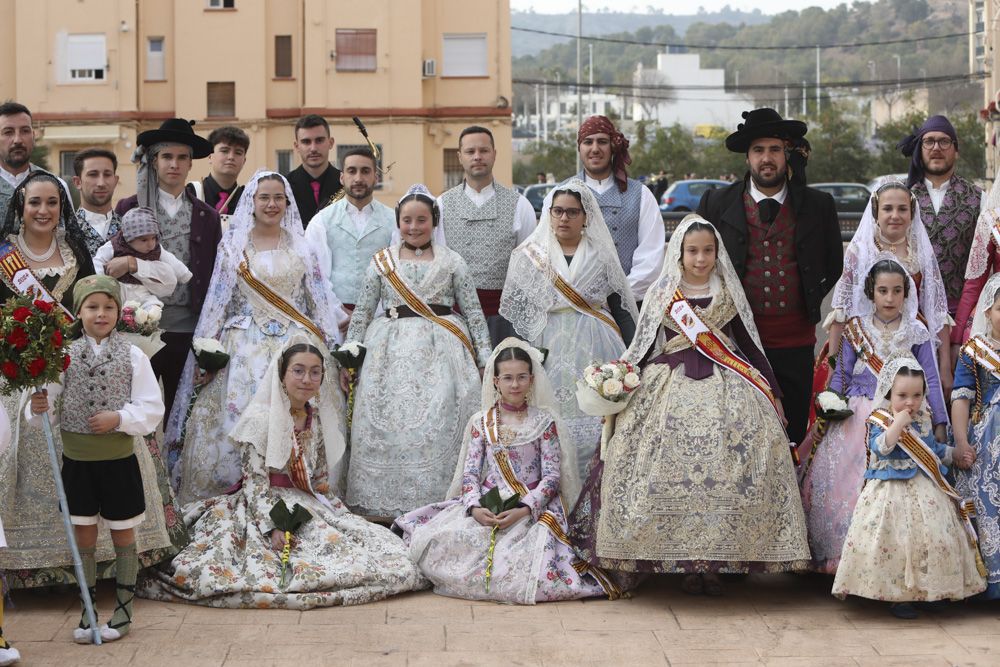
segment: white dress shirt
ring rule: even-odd
[[[87,209],[81,208],[84,214],[86,220],[96,232],[100,235],[102,239],[107,240],[108,238],[107,232],[113,219],[114,213],[113,209],[106,214],[93,212]]]
[[[159,203],[167,214],[172,218],[176,216],[181,207],[185,194],[183,190],[176,197],[167,192],[162,189],[158,188],[158,199]]]
[[[938,213],[949,186],[950,186],[950,179],[942,183],[941,187],[935,187],[930,180],[925,178],[924,183],[927,189],[935,214]]]
[[[634,298],[638,302],[643,300],[648,289],[662,270],[666,246],[665,228],[660,210],[655,197],[647,187],[641,186],[640,211],[638,225],[638,244],[633,254],[631,270],[627,276]],[[599,196],[613,186],[617,187],[613,176],[599,180],[586,175],[585,183]],[[544,224],[548,219],[548,213],[556,187],[549,191],[543,203],[539,224]]]
[[[360,209],[348,202],[345,210],[354,225],[359,238],[363,232],[368,221],[373,211],[373,204],[370,202]]]
[[[0,167],[0,177],[14,188],[18,187],[27,177],[31,171],[30,168],[24,170],[17,174],[10,173],[2,167]]]
[[[783,205],[787,195],[787,185],[783,185],[781,191],[773,195],[767,195],[761,192],[757,187],[752,178],[749,180],[750,184],[750,194],[755,203],[759,203],[762,199],[769,198],[773,199],[779,203],[779,205]]]
[[[129,352],[132,369],[130,400],[117,412],[120,418],[120,425],[114,430],[133,436],[144,436],[155,431],[163,417],[165,408],[159,386],[148,357],[136,345],[129,345]],[[52,409],[64,387],[59,383],[49,383],[44,386],[48,395],[50,420],[54,426],[59,423],[59,419]],[[92,350],[99,356],[107,351],[109,339],[105,339],[99,343],[88,335],[85,337]],[[27,423],[34,427],[41,427],[41,415],[36,415],[31,412],[31,405],[30,401],[25,404],[24,415]]]

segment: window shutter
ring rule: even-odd
[[[487,51],[486,33],[476,33],[474,34],[445,34],[443,40],[442,63],[442,77],[480,77],[488,75]]]

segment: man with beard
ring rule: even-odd
[[[317,249],[319,260],[334,293],[348,311],[352,313],[368,266],[373,255],[390,244],[396,226],[394,210],[374,199],[373,194],[378,177],[376,159],[369,148],[355,148],[344,155],[340,181],[344,189],[345,196],[319,211],[306,229],[305,235],[310,246]]]
[[[30,162],[30,156],[35,144],[31,114],[28,108],[16,102],[9,101],[0,104],[0,220],[4,219],[11,198],[16,188],[28,175],[31,171],[48,171]],[[69,196],[70,191],[66,183],[56,176]]]
[[[96,148],[88,148],[77,153],[73,160],[75,176],[72,181],[80,194],[80,206],[77,211],[77,216],[83,226],[89,225],[104,242],[108,240],[120,229],[120,216],[113,210],[112,203],[115,191],[119,181],[116,171],[118,165],[115,153],[106,149]]]
[[[196,197],[219,211],[224,230],[228,225],[229,218],[234,211],[245,187],[237,185],[237,179],[246,162],[250,141],[248,135],[240,128],[233,126],[225,126],[214,129],[207,139],[213,146],[213,152],[209,156],[210,174],[200,181],[193,181],[187,185]]]
[[[614,242],[622,268],[626,274],[634,297],[640,305],[648,288],[659,274],[662,268],[666,242],[665,229],[657,201],[652,192],[639,181],[628,176],[626,168],[631,162],[628,140],[606,116],[596,115],[585,120],[578,131],[578,150],[584,170],[573,177],[584,181],[594,193]],[[555,187],[543,202],[540,220],[548,222],[548,212]]]
[[[917,199],[920,213],[936,256],[944,283],[950,316],[955,316],[964,285],[966,269],[982,201],[982,190],[970,181],[955,174],[955,167],[958,154],[958,142],[956,130],[945,116],[936,115],[931,117],[916,131],[898,143],[903,154],[911,158],[907,184]],[[964,326],[955,326],[953,330],[954,344],[960,344]]]
[[[304,227],[308,225],[317,211],[329,204],[331,199],[341,190],[340,171],[330,163],[329,156],[334,144],[327,121],[319,115],[309,114],[299,119],[294,127],[295,136],[294,147],[300,158],[302,164],[287,175]]]
[[[442,221],[435,233],[435,241],[443,239],[449,247],[461,255],[470,268],[494,346],[514,332],[511,326],[499,313],[500,297],[506,278],[511,251],[531,234],[537,223],[533,208],[526,198],[513,189],[505,187],[495,181],[493,171],[496,155],[494,137],[488,128],[471,125],[460,132],[458,158],[464,172],[463,182],[444,192],[438,200]]]
[[[836,283],[843,269],[843,248],[833,196],[805,186],[804,182],[789,182],[788,164],[789,152],[806,133],[807,127],[802,121],[784,120],[774,109],[764,108],[742,113],[745,121],[725,140],[728,150],[745,154],[749,172],[743,179],[726,188],[707,191],[699,204],[698,213],[715,225],[746,291],[765,352],[779,384],[774,393],[781,398],[791,441],[801,442],[805,436],[811,397],[816,324],[820,321],[821,302]]]

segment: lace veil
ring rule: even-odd
[[[657,339],[661,331],[661,324],[680,284],[682,273],[683,238],[693,223],[700,223],[711,228],[715,237],[717,250],[716,263],[710,282],[713,296],[723,289],[727,290],[746,329],[754,343],[759,349],[763,349],[750,306],[743,291],[741,283],[717,231],[711,223],[694,213],[684,218],[670,237],[662,270],[647,292],[637,324],[635,337],[622,359],[637,365]]]
[[[560,444],[560,493],[566,512],[571,511],[581,491],[582,486],[578,471],[576,447],[569,429],[558,416],[558,406],[551,383],[544,368],[542,352],[520,339],[508,337],[495,348],[484,369],[481,400],[481,412],[472,417],[465,429],[462,448],[448,494],[449,498],[459,497],[462,492],[462,479],[469,446],[470,432],[474,426],[483,429],[480,421],[490,409],[497,404],[494,388],[494,362],[502,350],[514,347],[527,351],[532,360],[533,385],[527,401],[530,406],[538,409],[523,426],[517,442],[528,442],[541,436],[551,421],[555,421]],[[484,465],[483,478],[488,468]]]
[[[566,300],[551,282],[557,273],[586,298],[602,298],[612,292],[620,295],[622,304],[636,322],[638,313],[628,280],[621,266],[614,243],[596,199],[589,187],[577,178],[556,189],[569,190],[579,194],[586,217],[586,224],[581,242],[571,263],[567,263],[551,224],[551,218],[539,223],[531,235],[512,252],[499,310],[500,314],[511,323],[518,334],[528,340],[534,340],[543,332],[549,311]],[[531,249],[549,259],[545,272],[540,271],[528,254]]]
[[[290,402],[279,375],[280,353],[272,359],[263,379],[253,397],[229,435],[235,442],[247,444],[255,448],[267,468],[282,470],[288,463],[294,439],[294,421],[290,411]],[[336,386],[338,379],[337,366],[325,352],[323,358],[325,374],[317,396],[310,401],[319,417],[331,487],[335,487],[339,476],[339,466],[345,450],[343,398]],[[314,343],[303,336],[295,336],[286,347],[299,343]]]
[[[894,336],[894,349],[904,347],[908,350],[914,345],[920,344],[930,339],[930,335],[926,327],[919,321],[918,316],[919,305],[916,286],[913,278],[895,255],[887,251],[882,251],[873,256],[864,270],[854,288],[852,299],[857,306],[854,312],[863,322],[867,323],[875,312],[874,301],[868,298],[864,291],[865,280],[873,267],[880,261],[890,261],[901,267],[906,273],[906,280],[909,284],[908,293],[903,306],[900,325]]]
[[[988,252],[993,228],[1000,219],[1000,178],[995,178],[992,186],[982,203],[971,248],[965,276],[966,280],[978,278],[985,273],[989,264],[989,257]]]
[[[981,292],[974,313],[970,336],[992,336],[991,325],[985,314],[988,309],[992,306],[1000,289],[1000,273],[995,273],[988,279]]]
[[[947,298],[937,259],[920,215],[919,209],[915,209],[907,240],[909,256],[906,261],[897,259],[911,275],[919,272],[922,276],[919,298],[920,310],[927,322],[927,327],[935,340],[942,328],[949,324]],[[875,242],[879,230],[872,208],[873,202],[869,201],[856,232],[845,253],[843,274],[835,286],[831,303],[832,308],[841,312],[845,320],[857,314],[859,307],[864,303],[856,300],[857,293],[862,295],[866,268],[872,266],[874,257],[881,252]]]
[[[897,374],[903,367],[924,372],[926,377],[926,372],[917,360],[910,356],[902,356],[891,360],[885,364],[879,374],[876,388],[874,409],[884,408],[889,409],[890,402],[886,395],[891,388]],[[921,409],[927,414],[930,414],[925,395]]]
[[[219,245],[208,292],[194,334],[195,338],[219,338],[225,322],[226,310],[237,289],[238,269],[255,223],[254,212],[254,198],[262,178],[277,176],[283,184],[287,203],[285,215],[280,224],[289,249],[305,263],[304,285],[314,309],[312,313],[306,313],[328,337],[328,342],[343,342],[338,323],[347,319],[347,314],[323,277],[323,270],[316,252],[306,242],[302,222],[289,184],[285,178],[272,171],[258,170],[246,185],[229,225]],[[184,416],[192,394],[195,364],[193,355],[189,353],[167,425],[166,440],[170,444],[178,439]]]

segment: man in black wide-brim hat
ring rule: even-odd
[[[838,280],[843,268],[843,248],[833,196],[805,186],[804,180],[791,182],[787,159],[794,143],[805,135],[808,127],[801,121],[783,119],[774,109],[763,108],[743,113],[744,122],[725,140],[728,150],[745,154],[749,170],[744,179],[726,188],[705,192],[697,212],[715,225],[745,289],[763,345],[778,382],[790,438],[796,444],[805,438],[812,391],[815,326],[820,321],[822,301]]]
[[[222,232],[218,211],[184,189],[193,160],[207,157],[213,150],[213,144],[193,131],[194,121],[173,118],[164,121],[160,128],[143,132],[137,136],[138,147],[132,160],[137,164],[137,194],[119,202],[115,209],[120,215],[137,206],[148,207],[156,212],[162,247],[172,253],[191,270],[193,277],[187,285],[178,284],[173,294],[163,298],[164,306],[160,325],[163,330],[162,341],[166,344],[151,360],[154,371],[163,382],[166,411],[169,415],[185,361],[190,350],[193,335],[208,289]]]

